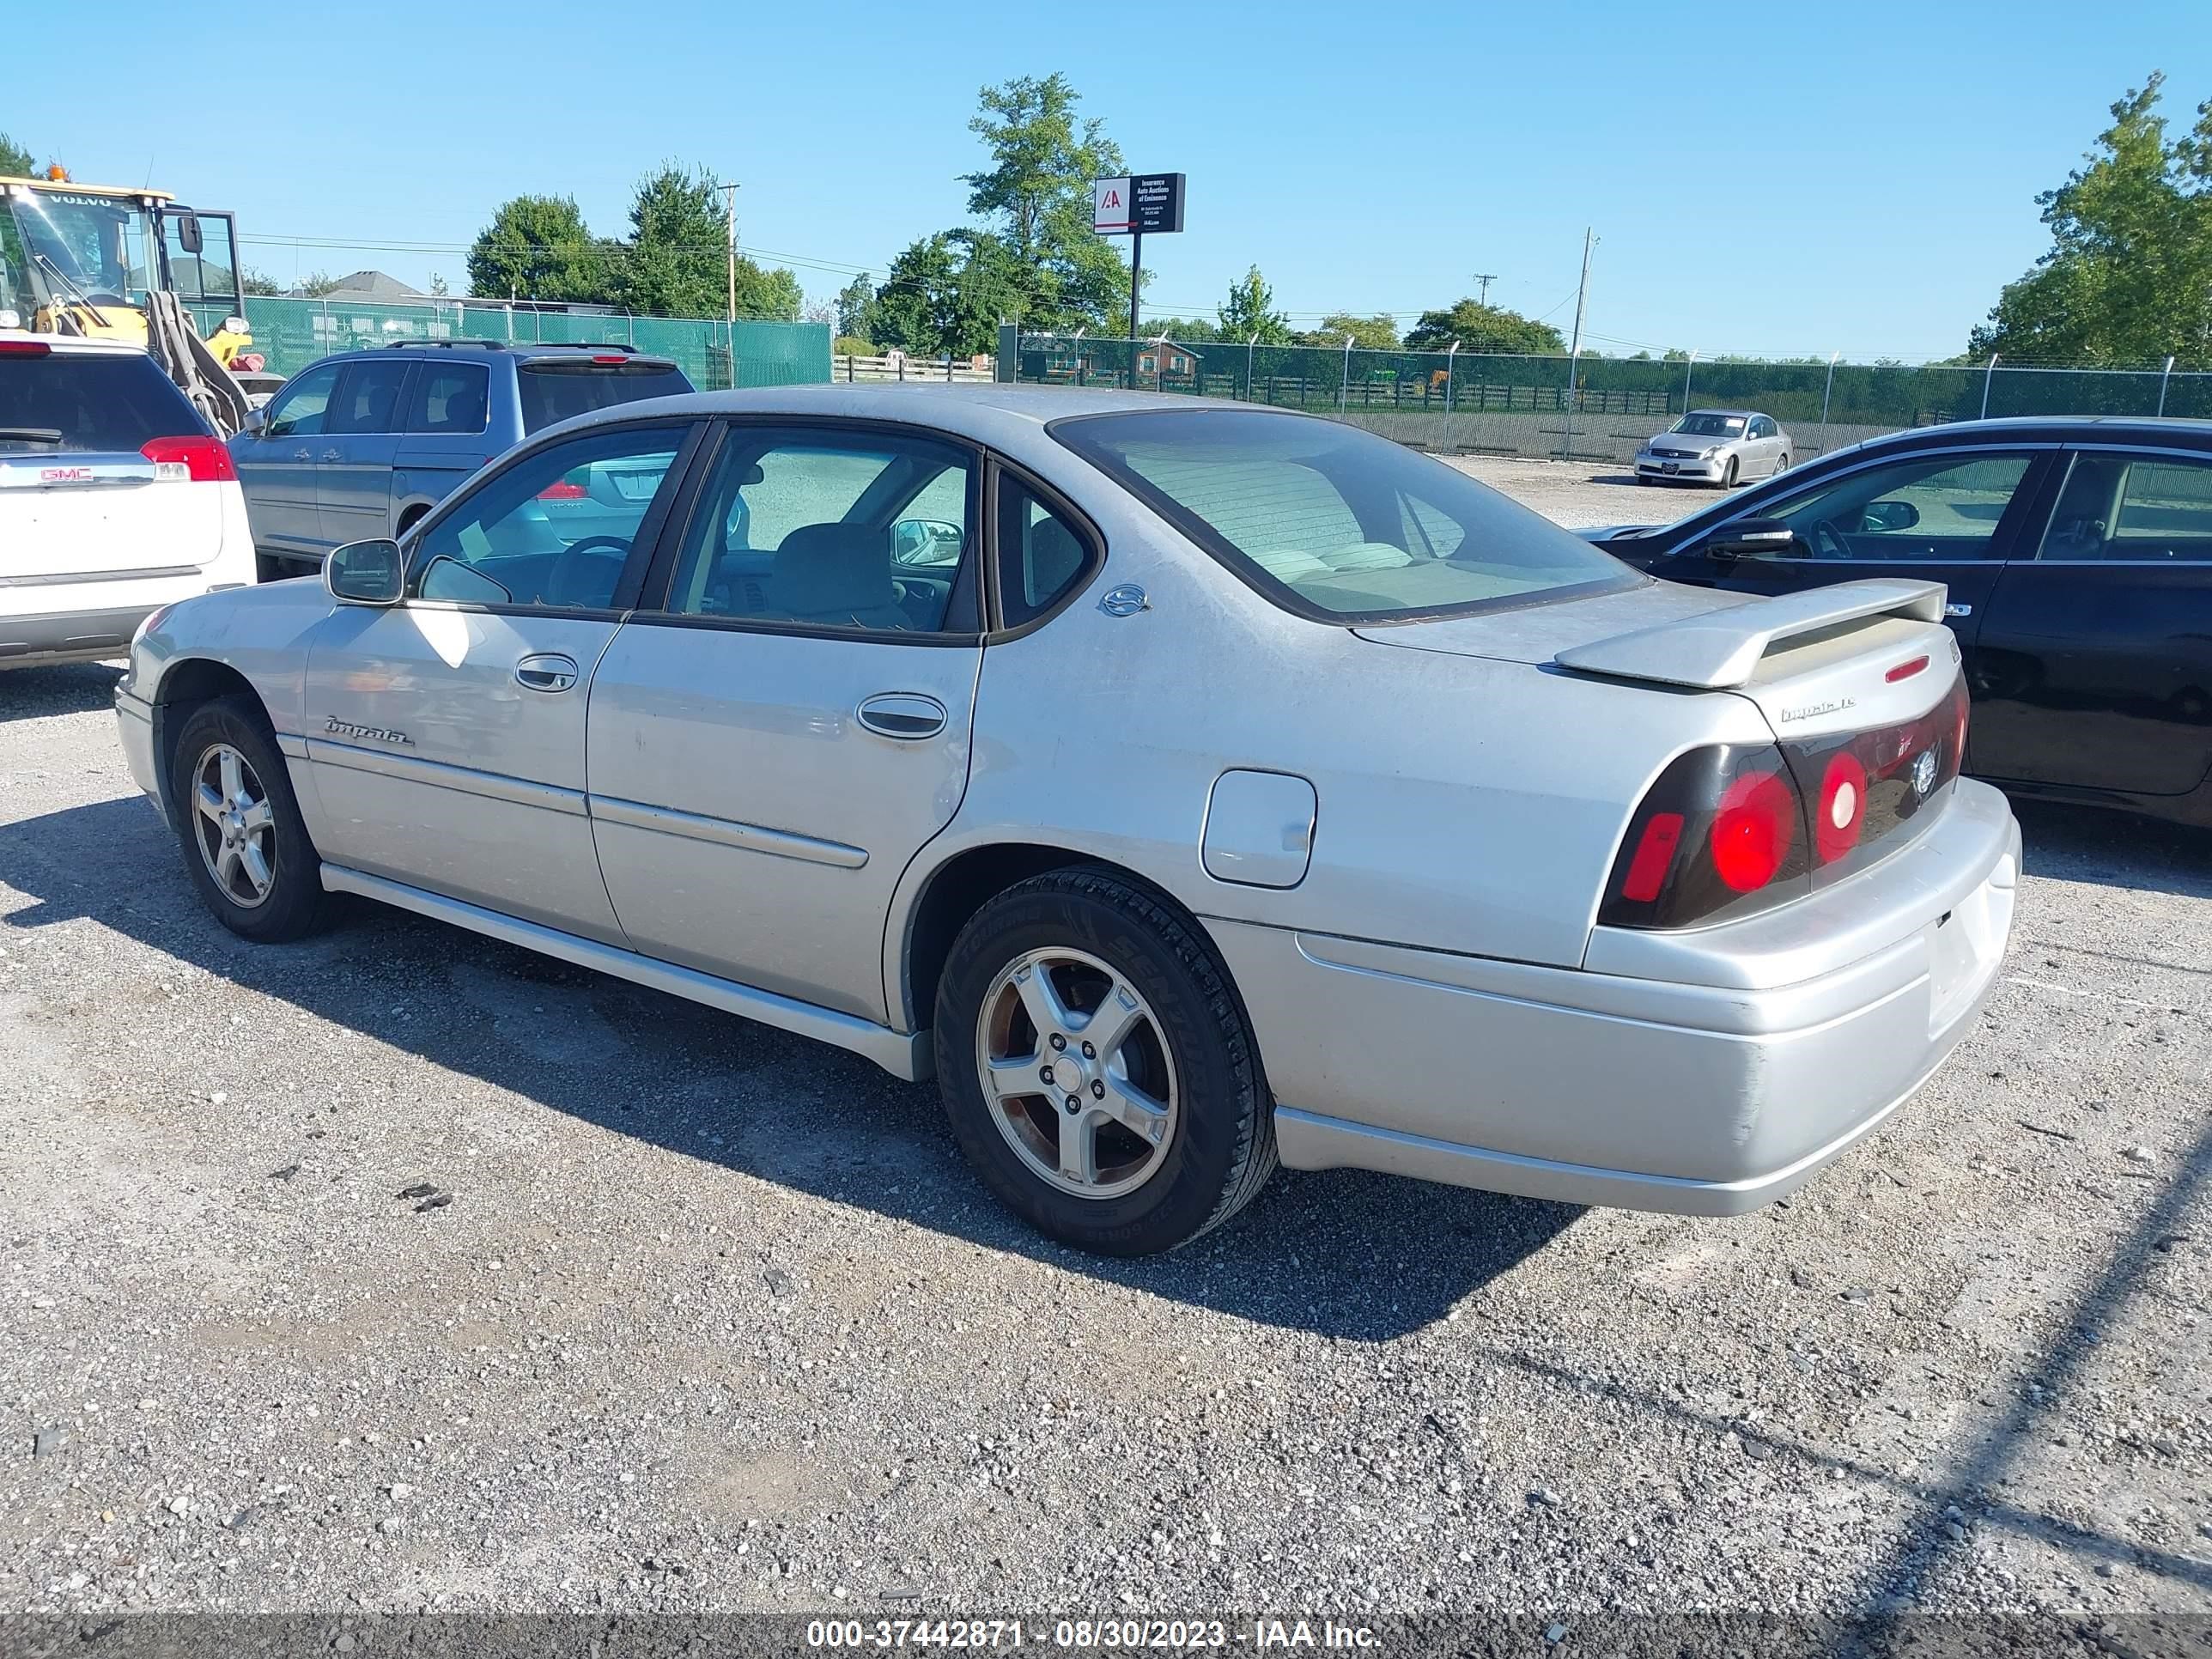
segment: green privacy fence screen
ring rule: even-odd
[[[1637,444],[1689,408],[1749,408],[1775,416],[1809,454],[1881,432],[1982,416],[2102,415],[2212,418],[2212,374],[2200,371],[2065,369],[2003,365],[1923,366],[1581,358],[1571,389],[1566,356],[1352,349],[1024,335],[1001,330],[1002,378],[1047,384],[1128,388],[1261,402],[1340,416],[1423,447],[1625,459]]]
[[[269,369],[288,375],[331,353],[411,340],[464,337],[531,343],[618,343],[673,359],[697,387],[709,389],[827,382],[830,378],[831,331],[827,325],[742,320],[684,319],[612,313],[549,312],[453,301],[380,305],[326,300],[249,296],[246,302],[246,319]],[[212,327],[220,319],[202,318],[203,327]]]

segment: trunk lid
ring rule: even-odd
[[[1906,580],[1865,580],[1832,585],[1778,598],[1757,598],[1661,582],[1583,600],[1400,625],[1363,625],[1354,633],[1377,643],[1549,666],[1582,675],[1677,690],[1732,691],[1756,703],[1778,738],[1790,739],[1899,723],[1926,711],[1946,691],[1959,663],[1955,639],[1942,622],[1945,589],[1939,584]]]
[[[183,571],[204,567],[219,556],[223,544],[221,485],[161,477],[156,464],[142,455],[47,450],[35,453],[0,453],[0,587],[26,586],[125,572]]]

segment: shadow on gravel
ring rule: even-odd
[[[2023,830],[2025,872],[2032,875],[2197,897],[2212,897],[2212,830],[2174,824],[2116,811],[2014,799],[2012,804]]]
[[[84,918],[228,981],[583,1121],[822,1197],[1152,1294],[1276,1326],[1358,1340],[1386,1340],[1423,1328],[1551,1242],[1582,1212],[1570,1206],[1352,1172],[1280,1173],[1243,1217],[1173,1255],[1133,1261],[1088,1256],[1046,1242],[1000,1207],[969,1172],[945,1125],[934,1085],[904,1085],[844,1052],[386,908],[358,902],[329,935],[287,947],[258,947],[234,938],[204,912],[185,876],[177,845],[149,804],[135,798],[106,801],[0,826],[0,881],[33,900],[4,920],[23,930]]]
[[[53,667],[0,671],[0,722],[27,718],[54,716],[112,708],[114,689],[122,674],[121,668],[100,662]]]

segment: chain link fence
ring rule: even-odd
[[[358,303],[342,300],[248,296],[245,319],[269,369],[289,376],[325,355],[408,341],[462,338],[505,340],[520,343],[617,343],[672,359],[702,390],[828,382],[831,377],[831,331],[826,325],[643,317],[623,313],[556,312],[450,300],[395,304]],[[220,324],[221,314],[198,317],[204,333]]]
[[[2212,419],[2212,374],[2188,371],[1931,366],[1582,357],[1570,382],[1568,357],[1176,342],[1021,334],[1002,329],[1000,378],[1030,383],[1123,388],[1258,402],[1343,418],[1417,447],[1627,463],[1639,444],[1690,408],[1742,408],[1770,414],[1789,431],[1798,459],[1894,430],[1988,416],[2155,416]]]

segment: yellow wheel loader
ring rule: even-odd
[[[78,184],[57,167],[43,179],[0,175],[0,333],[16,331],[119,340],[145,348],[225,436],[242,426],[248,403],[230,370],[261,367],[245,322],[234,216],[181,206],[167,192]],[[203,337],[193,313],[209,319],[212,331]]]

